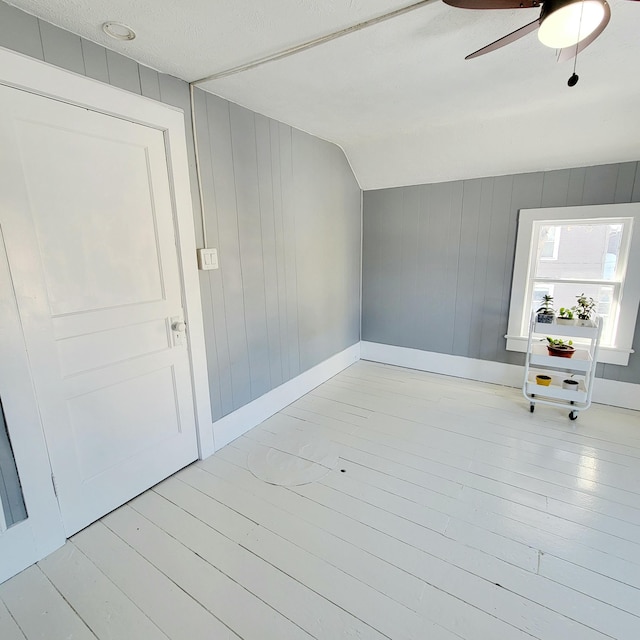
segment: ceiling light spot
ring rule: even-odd
[[[129,41],[136,38],[136,33],[129,26],[116,22],[105,22],[102,26],[103,31],[109,36],[117,40],[124,41]]]

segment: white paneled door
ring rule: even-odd
[[[16,89],[0,86],[0,219],[12,281],[65,531],[69,536],[197,458],[194,410],[174,225],[173,205],[163,131]]]

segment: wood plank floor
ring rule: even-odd
[[[282,640],[296,639],[563,640],[640,640],[640,414],[596,405],[571,423],[566,410],[539,406],[533,415],[517,390],[360,361],[205,461],[194,464],[73,537],[63,548],[0,587],[0,638],[4,640],[61,639]],[[248,471],[248,455],[281,445],[287,436],[327,439],[339,454],[338,466],[314,483],[289,487],[267,484]]]

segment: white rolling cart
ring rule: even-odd
[[[580,412],[590,407],[602,326],[599,317],[594,320],[594,326],[583,326],[553,323],[538,323],[534,312],[531,319],[528,340],[523,388],[523,394],[530,403],[530,411],[534,412],[536,403],[557,406],[564,406],[570,409],[569,418],[574,421]],[[575,352],[572,358],[548,355],[546,336],[574,341]],[[546,375],[551,377],[551,383],[548,387],[536,383],[536,375]],[[563,383],[567,378],[578,382],[575,389],[564,388]]]

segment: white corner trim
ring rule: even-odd
[[[216,451],[220,449],[304,395],[342,371],[360,359],[360,343],[357,343],[326,360],[278,387],[213,423],[213,431]]]
[[[429,372],[519,388],[523,386],[524,366],[475,359],[471,358],[363,341],[361,345],[361,359],[420,370]],[[593,402],[636,410],[640,410],[640,385],[596,378],[592,396]]]

